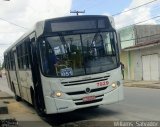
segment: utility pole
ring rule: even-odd
[[[79,14],[80,13],[85,13],[85,9],[84,11],[79,11],[73,10],[75,11],[70,11],[70,13],[76,13],[77,17]]]

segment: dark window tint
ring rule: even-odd
[[[18,66],[20,70],[26,69],[30,69],[30,65],[29,52],[29,45],[30,41],[28,37],[27,39],[22,42],[24,43],[21,43],[21,44],[17,46],[17,52],[18,62]]]

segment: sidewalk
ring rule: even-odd
[[[18,121],[20,127],[51,127],[51,125],[50,125],[41,119],[41,117],[39,117],[33,107],[32,107],[26,103],[22,101],[21,102],[17,102],[14,98],[14,94],[12,93],[8,87],[7,81],[5,77],[1,78],[0,79],[0,120],[15,119],[17,121]]]
[[[131,81],[125,80],[124,82],[124,86],[129,87],[135,87],[146,88],[159,89],[160,89],[160,81]]]
[[[51,125],[50,125],[41,119],[41,117],[39,117],[33,107],[32,107],[26,103],[22,101],[21,102],[17,102],[14,98],[13,100],[13,96],[8,94],[8,93],[1,91],[0,92],[0,120],[5,120],[3,121],[7,120],[5,121],[12,119],[10,120],[14,120],[18,121],[19,126],[22,127],[51,127]]]
[[[14,94],[10,89],[8,86],[8,85],[7,81],[6,76],[2,76],[4,77],[0,78],[0,90],[7,93],[12,96],[14,96]]]
[[[5,99],[10,99],[14,98],[14,95],[11,95],[5,92],[0,90],[0,100]]]

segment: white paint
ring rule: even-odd
[[[104,73],[94,74],[86,76],[81,76],[69,78],[53,78],[45,77],[41,74],[42,83],[44,98],[45,103],[46,107],[46,112],[47,114],[51,114],[67,112],[72,111],[76,109],[82,108],[99,105],[115,103],[116,102],[123,100],[123,86],[121,73],[121,69],[120,67],[118,68]],[[87,94],[69,95],[65,93],[70,92],[83,91],[87,88],[94,89],[98,87],[95,82],[85,84],[70,86],[65,86],[60,82],[67,82],[81,80],[89,76],[90,77],[94,79],[95,78],[106,76],[108,76],[109,74],[110,76],[107,81],[109,82],[109,85],[107,89],[102,91],[99,91]],[[88,104],[82,105],[76,105],[74,100],[78,99],[81,99],[78,101],[75,102],[81,102],[84,100],[81,100],[82,99],[87,96],[98,96],[100,95],[104,95],[104,96],[100,98],[103,98],[103,101],[95,103]],[[62,96],[60,97],[52,97],[50,96],[52,91],[60,91],[62,92]],[[120,87],[116,88],[118,89],[113,89],[111,85],[113,83],[117,81],[120,81],[121,83]]]
[[[150,80],[157,81],[159,80],[159,66],[158,62],[159,64],[158,59],[158,54],[154,54],[152,55],[142,56],[142,60],[143,66],[142,65],[143,69],[143,80],[150,81]]]
[[[150,58],[150,62],[151,76],[151,80],[154,80],[158,81],[159,79],[159,69],[158,58],[158,54],[153,54],[155,55],[151,55]]]
[[[143,80],[147,80],[146,81],[150,80],[150,76],[151,78],[150,73],[150,56],[149,55],[147,56],[142,56],[143,70]]]

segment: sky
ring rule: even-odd
[[[70,14],[70,10],[78,10],[82,11],[85,10],[85,15],[112,15],[128,10],[128,9],[136,7],[145,3],[153,1],[154,0],[9,0],[11,1],[0,0],[0,62],[4,61],[3,60],[3,52],[12,44],[23,34],[29,29],[38,21],[48,18],[60,17],[65,16],[72,15],[76,15],[74,14]],[[117,29],[139,22],[150,19],[151,18],[160,15],[160,0],[158,0],[150,4],[149,4],[145,6],[114,16],[115,23]],[[143,22],[143,24],[158,24],[160,20],[160,19],[156,19],[150,20],[146,22]],[[3,21],[5,20],[9,21],[7,22]],[[17,25],[12,25],[15,24]],[[20,26],[22,27],[17,27]]]

